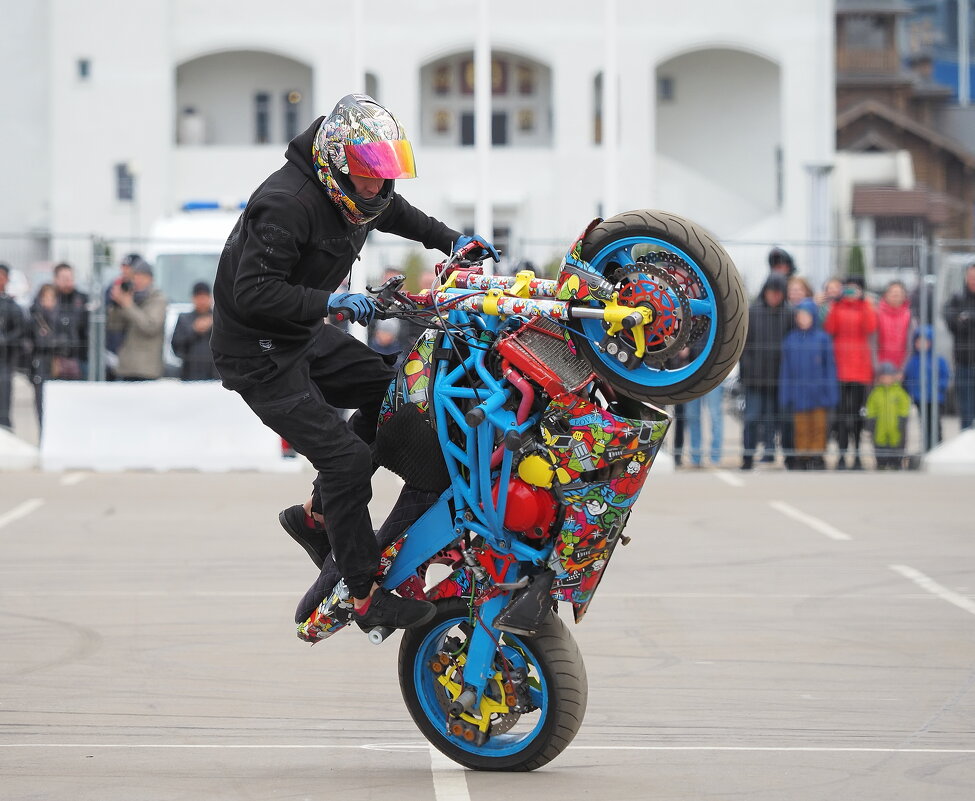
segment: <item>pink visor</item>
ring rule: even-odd
[[[412,178],[416,176],[413,152],[409,140],[402,139],[397,140],[344,145],[344,149],[350,174],[358,176],[387,179]]]

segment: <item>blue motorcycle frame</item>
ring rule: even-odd
[[[570,601],[577,622],[582,618],[617,545],[628,540],[621,534],[671,422],[668,414],[642,401],[671,403],[699,396],[724,379],[741,353],[747,326],[747,304],[739,275],[722,248],[694,224],[664,213],[641,211],[591,223],[566,254],[556,280],[537,279],[529,270],[510,278],[485,276],[457,252],[442,268],[439,286],[421,299],[428,322],[435,314],[438,332],[419,359],[430,379],[419,403],[401,374],[390,388],[396,415],[401,405],[422,408],[424,432],[433,429],[450,485],[382,554],[377,582],[404,595],[434,599],[440,610],[426,629],[405,632],[400,652],[400,681],[411,716],[431,743],[454,760],[476,769],[531,770],[549,761],[568,745],[585,712],[585,674],[580,655],[558,615],[548,613],[545,604]],[[344,581],[339,583],[297,631],[308,642],[323,640],[350,623],[352,607]],[[538,634],[497,623],[524,590],[544,572],[551,576],[538,609],[547,619]],[[523,507],[541,494],[558,511],[533,529],[512,527],[509,512]],[[663,356],[698,341],[698,352],[688,366],[669,369]],[[524,360],[507,344],[530,334],[547,342]],[[552,648],[578,661],[575,678],[551,667]],[[433,587],[426,587],[426,568],[433,562],[450,565],[453,572]],[[373,629],[369,640],[381,644],[392,630]],[[538,712],[518,734],[510,733],[522,716]],[[549,372],[545,360],[570,367]],[[669,231],[675,221],[684,238]],[[560,740],[553,730],[572,730]]]

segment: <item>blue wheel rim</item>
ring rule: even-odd
[[[656,369],[643,364],[635,369],[629,369],[594,346],[604,338],[604,332],[601,320],[585,319],[580,320],[583,334],[594,343],[593,350],[603,366],[622,378],[644,386],[662,388],[678,384],[694,375],[703,365],[713,350],[715,341],[717,308],[709,278],[693,259],[681,249],[666,241],[652,237],[641,236],[621,239],[611,243],[598,252],[590,262],[591,266],[601,273],[606,265],[614,261],[624,266],[635,263],[631,252],[636,245],[657,246],[678,256],[686,263],[707,291],[708,297],[691,301],[692,317],[703,315],[709,317],[713,323],[708,327],[705,344],[700,354],[686,366],[674,369]]]
[[[440,703],[443,691],[428,666],[433,657],[440,652],[443,641],[450,629],[467,621],[467,617],[455,617],[443,621],[426,634],[417,651],[413,667],[413,680],[418,699],[425,715],[443,734],[447,742],[462,750],[472,754],[490,757],[504,757],[517,755],[528,747],[537,739],[544,725],[549,699],[548,683],[529,644],[512,634],[504,634],[502,652],[514,668],[535,668],[530,675],[538,680],[539,686],[531,689],[532,701],[539,709],[527,714],[536,718],[530,730],[511,732],[491,736],[483,745],[479,746],[443,733],[446,715]],[[518,723],[525,721],[526,715],[522,715]]]

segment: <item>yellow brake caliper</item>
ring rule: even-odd
[[[448,654],[441,652],[434,660],[431,668],[436,675],[436,679],[446,691],[450,700],[456,700],[463,692],[463,685],[454,678],[458,674],[462,675],[467,654],[461,654],[453,660]],[[483,692],[478,710],[480,718],[466,712],[461,714],[460,719],[478,729],[483,735],[487,735],[492,714],[505,714],[512,710],[506,703],[493,699]],[[492,678],[500,690],[503,690],[503,679],[499,671]],[[463,738],[464,727],[460,727],[454,734]],[[499,692],[502,698],[506,698],[504,692]],[[517,701],[512,696],[511,700]]]
[[[609,325],[607,332],[608,336],[613,336],[624,330],[629,330],[634,338],[635,350],[636,359],[642,359],[645,353],[646,347],[645,326],[653,321],[653,311],[650,307],[641,305],[633,307],[619,304],[619,292],[614,292],[610,300],[605,302],[604,319]]]

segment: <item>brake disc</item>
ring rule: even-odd
[[[488,735],[492,736],[505,733],[515,726],[521,716],[520,712],[491,713]],[[486,694],[492,701],[497,701],[504,697],[503,681],[499,672],[489,682],[486,689]],[[456,699],[449,690],[438,682],[439,688],[437,700],[446,717],[449,704]],[[446,669],[452,672],[462,672],[461,666],[455,664]],[[458,684],[463,685],[462,679]],[[480,714],[480,710],[475,710]]]
[[[652,264],[663,269],[674,278],[688,299],[703,299],[707,297],[707,290],[702,280],[683,258],[670,251],[659,251],[639,257],[636,262]],[[710,324],[710,319],[706,316],[695,316],[692,320],[688,337],[688,342],[694,342],[704,335]]]
[[[653,310],[653,318],[644,331],[646,349],[642,362],[657,369],[663,367],[665,362],[677,355],[689,341],[691,327],[684,322],[691,320],[691,311],[687,292],[675,276],[665,268],[653,263],[641,261],[633,265],[636,269],[631,270],[623,275],[619,293],[619,304],[632,307],[647,306]],[[623,330],[610,339],[616,341],[615,345],[634,355],[636,344],[631,331]],[[655,258],[666,254],[652,254]]]

